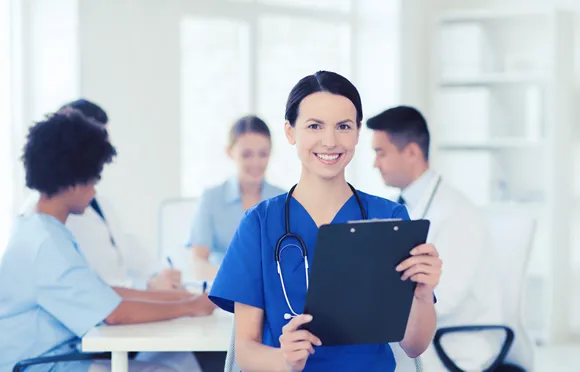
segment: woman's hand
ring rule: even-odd
[[[415,297],[422,300],[433,297],[433,291],[439,282],[441,274],[442,262],[436,249],[433,244],[423,244],[412,249],[410,253],[413,256],[407,259],[397,266],[396,270],[403,273],[401,279],[405,280],[409,279],[417,283],[415,293]]]
[[[190,316],[207,316],[212,315],[217,306],[209,299],[207,294],[201,294],[203,295],[196,296],[186,301],[187,302]]]
[[[289,323],[284,326],[282,330],[282,334],[279,339],[281,349],[285,364],[290,372],[299,372],[303,370],[309,356],[314,353],[313,345],[320,346],[322,342],[308,331],[304,330],[297,330],[300,326],[309,322],[313,319],[311,315],[299,315],[299,316],[292,318]]]
[[[209,261],[210,251],[208,247],[195,246],[197,247],[193,247],[194,259],[198,259],[206,262]]]
[[[182,281],[182,276],[181,271],[172,269],[165,269],[159,273],[154,277],[148,281],[148,289],[153,290],[183,290]]]

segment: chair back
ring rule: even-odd
[[[226,356],[224,372],[237,372],[241,371],[240,367],[237,364],[235,357],[235,320],[232,324],[232,328],[231,339],[229,347]]]
[[[158,242],[158,255],[157,259],[161,260],[166,256],[170,256],[181,253],[185,245],[190,227],[191,221],[194,211],[196,200],[195,198],[171,198],[161,202],[158,212],[157,230]]]
[[[515,364],[524,368],[528,371],[532,371],[534,362],[534,344],[526,329],[523,321],[524,317],[523,308],[527,274],[535,232],[536,222],[528,213],[508,210],[490,210],[484,211],[489,231],[489,245],[492,251],[493,261],[496,274],[501,280],[502,315],[506,324],[514,331],[515,339],[505,362]]]

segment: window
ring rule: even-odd
[[[182,195],[187,196],[195,196],[200,194],[205,187],[219,182],[235,170],[226,155],[226,151],[229,127],[238,117],[250,111],[248,73],[248,26],[242,22],[223,19],[209,19],[191,18],[183,21],[181,25],[182,73],[182,135],[181,139],[182,173]]]
[[[0,86],[0,174],[2,174],[0,185],[0,257],[4,251],[7,244],[12,222],[12,203],[13,187],[12,148],[11,144],[12,134],[12,117],[11,70],[11,10],[10,0],[0,0],[0,81],[3,82]]]
[[[362,94],[365,118],[398,102],[398,29],[399,2],[386,2],[378,0],[322,0],[318,1],[296,0],[214,0],[211,5],[190,6],[192,14],[181,21],[181,107],[181,154],[182,196],[198,196],[207,187],[222,182],[236,171],[225,153],[228,130],[235,119],[246,114],[257,114],[265,120],[271,129],[273,138],[273,151],[267,179],[278,186],[288,188],[299,178],[300,164],[294,149],[287,143],[283,130],[285,104],[289,91],[299,79],[318,70],[331,70],[346,76],[357,85]],[[363,128],[358,154],[347,170],[347,178],[363,190],[383,195],[390,195],[377,171],[372,168],[374,154],[370,146],[370,133]]]
[[[31,66],[33,79],[30,88],[31,97],[30,108],[32,115],[30,122],[38,120],[48,113],[53,112],[66,102],[77,98],[80,90],[80,67],[78,49],[79,45],[78,22],[78,2],[74,0],[62,0],[60,1],[34,1],[31,7],[30,22],[27,28],[32,46],[31,56],[34,62]]]
[[[24,174],[20,159],[28,124],[38,120],[48,113],[52,112],[65,102],[78,97],[79,79],[77,28],[78,9],[76,0],[64,0],[55,2],[37,1],[27,3],[17,0],[0,0],[0,175],[0,256],[5,249],[14,217],[25,197]]]
[[[299,79],[320,70],[330,70],[350,78],[350,25],[342,23],[323,23],[309,19],[274,16],[266,16],[259,22],[258,72],[257,76],[258,96],[257,111],[271,127],[273,142],[271,165],[268,169],[268,177],[282,187],[290,188],[300,176],[300,162],[294,154],[294,148],[289,145],[284,134],[285,105],[288,94]]]
[[[323,9],[343,11],[349,11],[351,7],[351,0],[286,0],[256,0],[260,3],[271,5],[282,5],[291,7],[295,7],[309,9]]]

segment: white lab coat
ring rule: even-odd
[[[487,248],[487,229],[480,210],[462,194],[448,184],[442,178],[440,184],[436,187],[439,176],[430,169],[416,182],[421,182],[420,187],[415,189],[414,203],[409,203],[408,210],[412,219],[427,218],[431,223],[427,241],[435,245],[443,262],[441,281],[435,291],[437,299],[436,307],[438,327],[486,324],[502,324],[499,290],[493,270],[493,263]],[[442,346],[461,369],[471,371],[482,370],[500,349],[501,341],[496,334],[456,334],[442,339]],[[421,362],[424,372],[445,371],[432,345],[421,357]],[[429,207],[429,199],[433,199]],[[406,199],[404,190],[402,196]]]

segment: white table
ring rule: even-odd
[[[228,351],[232,331],[233,315],[217,309],[212,316],[204,317],[187,317],[158,322],[129,325],[119,325],[113,326],[105,325],[93,328],[82,339],[82,352],[111,352],[112,359],[111,364],[113,372],[128,372],[128,353],[132,351],[150,352],[155,351],[160,352],[181,351],[185,352],[204,351]]]

